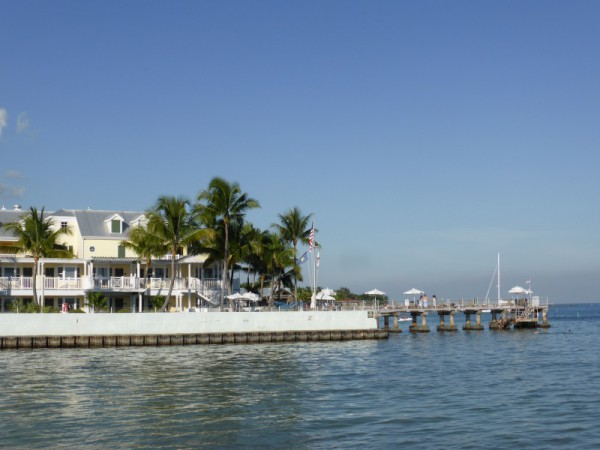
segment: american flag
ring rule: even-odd
[[[314,225],[313,225],[310,232],[309,237],[309,252],[313,253],[312,252],[314,247],[314,242],[315,234]]]

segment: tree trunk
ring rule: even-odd
[[[175,276],[175,264],[176,252],[173,252],[172,255],[171,267],[171,271],[170,284],[168,294],[161,308],[163,312],[166,311],[174,286]]]
[[[297,301],[297,251],[297,243],[298,242],[294,241],[294,300]]]
[[[224,255],[223,270],[221,288],[221,310],[224,306],[224,300],[225,296],[228,291],[227,279],[228,265],[228,224],[226,220],[224,220],[225,242]]]
[[[274,302],[274,296],[273,298],[275,283],[276,283],[275,279],[271,281],[271,287],[269,296],[268,301],[269,308],[273,308]]]

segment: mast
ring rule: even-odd
[[[497,262],[498,280],[497,286],[498,292],[498,303],[501,299],[501,293],[500,266],[500,253],[498,253]]]

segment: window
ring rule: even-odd
[[[61,228],[64,229],[68,228],[68,222],[64,221],[61,221]]]
[[[155,268],[154,271],[154,277],[157,278],[168,278],[168,269],[160,268]]]
[[[75,278],[77,275],[77,268],[75,267],[65,267],[63,273],[63,277],[68,278]],[[60,272],[60,267],[59,270]]]
[[[94,268],[94,274],[95,276],[103,278],[107,278],[112,275],[111,272],[113,271],[106,267],[96,267],[98,268]]]
[[[125,256],[125,247],[123,245],[119,245],[118,248],[118,257],[120,258],[124,258]]]
[[[114,233],[121,233],[121,221],[117,219],[113,219],[112,221],[111,219],[111,232]]]

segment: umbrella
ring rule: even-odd
[[[415,288],[413,288],[409,290],[405,292],[404,291],[404,295],[419,295],[424,294],[424,291],[419,290]]]
[[[316,299],[318,300],[331,301],[335,300],[335,298],[322,292],[320,292],[316,295]]]
[[[240,297],[242,298],[249,301],[253,302],[257,302],[259,299],[259,295],[252,292],[246,292]]]
[[[236,293],[226,296],[227,299],[233,300],[237,300],[243,298],[243,296],[239,293],[236,292]]]
[[[324,289],[319,292],[325,295],[331,296],[335,296],[336,294],[336,292],[334,290],[327,288]]]
[[[365,292],[365,295],[373,295],[374,297],[374,302],[378,301],[377,300],[377,295],[383,296],[381,295],[386,295],[385,292],[379,290],[375,288],[375,289]]]
[[[414,304],[416,294],[417,295],[421,295],[425,292],[415,288],[413,288],[403,293],[405,295],[412,295],[413,297],[413,302]]]
[[[509,290],[508,293],[511,294],[518,294],[516,295],[523,294],[528,294],[529,292],[528,290],[523,288],[519,286],[515,286]]]
[[[382,295],[386,295],[386,293],[381,291],[377,289],[374,289],[372,290],[364,293],[367,295],[375,295],[373,296]]]

